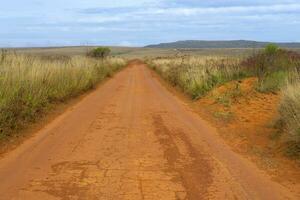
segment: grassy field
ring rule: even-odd
[[[105,60],[96,59],[83,56],[53,56],[22,54],[12,54],[3,52],[0,55],[0,139],[6,138],[37,119],[43,114],[47,112],[54,104],[65,101],[86,91],[94,87],[101,81],[107,77],[111,76],[126,64],[124,60],[119,58],[109,58]]]
[[[190,56],[226,56],[243,57],[251,55],[255,52],[259,51],[259,49],[164,49],[152,48],[130,47],[110,47],[112,51],[112,55],[115,56],[131,59],[136,58],[144,59],[145,58],[170,57],[187,55]],[[62,47],[40,48],[26,48],[8,49],[11,51],[16,51],[17,53],[21,53],[39,55],[53,56],[54,55],[64,55],[68,56],[79,55],[85,55],[88,51],[95,47],[84,46],[79,47]],[[296,51],[300,52],[300,49],[293,49]]]
[[[62,55],[65,56],[83,56],[87,54],[90,50],[96,48],[92,46],[77,46],[79,47],[73,46],[75,47],[58,47],[38,48],[20,48],[8,49],[8,50],[13,52],[14,51],[18,53],[26,54],[30,54],[48,56]],[[129,55],[132,53],[137,52],[141,48],[121,47],[111,47],[112,52],[112,56],[118,56],[124,55],[124,57],[128,57],[125,55]]]
[[[290,155],[300,158],[300,110],[300,56],[297,52],[277,49],[273,53],[272,49],[267,48],[264,50],[257,51],[252,54],[240,56],[233,55],[227,56],[215,54],[211,56],[183,56],[164,58],[147,59],[147,62],[149,66],[174,86],[179,88],[194,99],[204,98],[206,94],[214,89],[232,81],[237,81],[236,86],[228,94],[236,96],[240,94],[240,82],[245,79],[252,78],[256,80],[252,89],[260,93],[281,95],[281,102],[278,108],[280,115],[277,125],[281,132],[281,138],[284,144],[288,144],[287,150]],[[219,101],[224,100],[224,94],[220,94]]]

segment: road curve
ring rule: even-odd
[[[193,200],[206,199],[295,199],[300,198],[284,187],[271,181],[270,177],[259,170],[250,162],[232,151],[209,125],[177,98],[168,91],[152,76],[152,72],[145,65],[138,61],[132,61],[126,68],[45,127],[15,150],[10,152],[0,160],[0,199],[41,200],[83,200],[110,199],[114,200],[129,199],[151,199],[156,200],[189,199]]]

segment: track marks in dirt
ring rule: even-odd
[[[180,176],[178,178],[180,182],[182,182],[187,191],[187,199],[194,200],[208,198],[208,189],[212,181],[212,173],[213,167],[208,157],[200,152],[195,150],[186,137],[184,133],[180,130],[171,131],[164,123],[163,118],[159,115],[154,115],[153,118],[154,125],[156,128],[155,133],[157,136],[161,145],[163,146],[164,152],[164,156],[168,162],[169,169],[173,171],[177,171]]]

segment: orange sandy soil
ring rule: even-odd
[[[295,190],[299,188],[299,182],[300,178],[299,167],[299,162],[288,158],[283,154],[282,141],[273,137],[277,131],[274,127],[274,124],[279,117],[278,108],[280,101],[280,94],[268,93],[259,93],[254,88],[257,81],[256,78],[249,78],[242,81],[233,81],[217,88],[212,91],[207,95],[199,100],[191,103],[198,113],[211,122],[218,130],[220,134],[233,149],[233,150],[246,156],[253,161],[261,168],[268,171],[276,181],[280,182],[285,185],[295,185]]]
[[[290,188],[294,191],[300,191],[300,184],[299,161],[294,160],[284,155],[283,144],[280,139],[271,139],[276,135],[277,130],[273,127],[279,117],[278,108],[280,101],[280,94],[272,93],[260,93],[255,90],[256,78],[248,78],[241,81],[233,81],[225,84],[211,91],[204,97],[196,101],[192,100],[186,95],[181,92],[179,88],[175,88],[160,78],[158,78],[165,87],[191,107],[193,111],[199,115],[213,126],[217,128],[218,132],[228,145],[236,152],[246,157],[256,164],[260,168],[268,173],[274,181],[278,182]],[[227,96],[227,101],[222,101],[222,97]],[[153,71],[154,76],[158,77],[157,73]]]

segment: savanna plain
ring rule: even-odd
[[[262,49],[168,49],[113,47],[108,48],[82,47],[3,49],[0,56],[0,199],[156,199],[300,199],[300,193],[300,49],[283,49],[271,44]]]

